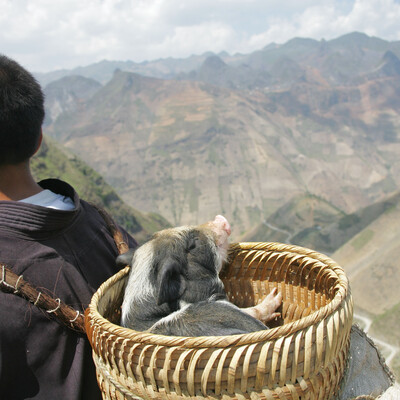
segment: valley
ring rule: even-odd
[[[371,334],[396,347],[400,347],[400,305],[397,292],[400,281],[400,71],[400,42],[390,42],[356,32],[330,41],[296,38],[282,45],[272,44],[250,54],[208,53],[183,59],[157,60],[139,64],[131,62],[107,61],[71,70],[37,75],[45,88],[47,116],[44,133],[82,160],[105,179],[127,206],[148,215],[158,215],[158,224],[151,226],[197,224],[223,213],[232,225],[232,241],[270,241],[289,242],[325,253],[342,265],[349,277],[358,314],[367,315],[372,321]],[[400,374],[400,360],[397,353],[392,364],[396,373]]]

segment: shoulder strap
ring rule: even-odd
[[[0,264],[1,268],[0,291],[17,295],[32,303],[36,306],[46,311],[48,314],[53,316],[69,328],[80,333],[85,334],[84,321],[84,316],[83,314],[62,302],[59,298],[55,298],[43,292],[38,291],[35,287],[23,279],[23,275],[17,276],[6,264]],[[109,214],[98,206],[94,206],[105,221],[108,228],[113,237],[120,255],[128,250],[128,245],[124,240],[122,234]]]
[[[104,209],[92,203],[91,204],[99,213],[104,220],[110,232],[113,237],[119,253],[120,254],[124,253],[129,250],[129,246],[128,245],[124,240],[123,236],[113,219]]]

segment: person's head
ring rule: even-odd
[[[17,63],[5,56],[0,54],[0,166],[11,164],[18,164],[28,160],[35,152],[40,144],[41,134],[41,128],[44,117],[44,97],[40,85],[31,74]]]

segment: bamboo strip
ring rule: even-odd
[[[129,330],[115,325],[118,321],[123,289],[126,283],[127,271],[121,271],[104,284],[94,295],[85,320],[86,330],[94,352],[94,360],[101,360],[103,367],[110,370],[108,375],[98,372],[98,378],[104,399],[122,399],[124,395],[116,389],[110,379],[146,398],[181,400],[188,398],[205,399],[268,399],[303,400],[330,399],[335,394],[345,367],[352,321],[353,305],[347,279],[343,271],[332,259],[308,249],[273,243],[241,243],[232,246],[229,255],[230,262],[221,273],[228,296],[240,306],[251,306],[259,302],[276,286],[283,293],[282,320],[284,324],[268,330],[224,337],[208,337],[190,338],[162,336]]]

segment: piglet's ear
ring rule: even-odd
[[[136,250],[136,248],[131,248],[126,252],[120,255],[116,258],[116,265],[119,267],[124,267],[131,264],[133,257],[134,254]]]
[[[181,265],[175,260],[168,258],[161,267],[158,295],[157,304],[160,305],[164,303],[170,303],[175,301],[179,299],[183,292],[185,287],[183,278],[182,274],[183,270]]]

